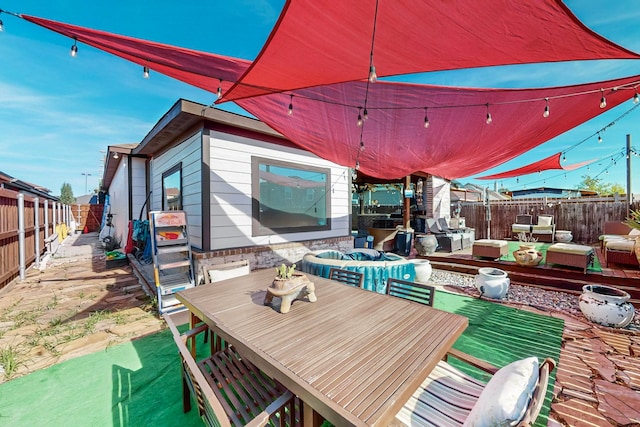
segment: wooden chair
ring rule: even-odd
[[[387,279],[387,289],[386,294],[406,299],[424,304],[430,306],[434,306],[435,288],[431,286],[419,283],[402,280],[391,277]]]
[[[246,275],[250,273],[250,266],[248,260],[242,260],[220,264],[209,264],[204,261],[201,265],[201,271],[204,279],[204,283],[207,284],[214,283],[219,281],[241,276]]]
[[[178,330],[170,315],[163,316],[172,333],[180,355],[182,369],[183,395],[183,409],[185,413],[191,411],[191,395],[198,406],[199,415],[207,426],[263,426],[267,424],[282,426],[297,426],[302,424],[302,404],[297,397],[280,384],[266,375],[245,359],[240,356],[233,346],[227,346],[223,349],[211,352],[200,360],[196,361],[196,351],[194,346],[193,354],[187,347],[187,343],[196,342],[199,334],[208,332],[208,325],[201,325],[182,334]]]
[[[512,424],[504,420],[497,420],[486,412],[491,412],[499,399],[497,395],[501,388],[513,386],[514,381],[528,381],[519,374],[508,376],[509,365],[501,370],[484,361],[459,351],[452,349],[446,357],[452,356],[495,377],[496,381],[485,384],[456,368],[446,361],[440,361],[428,377],[415,392],[396,416],[394,425],[421,426],[461,426],[469,418],[485,417],[485,424],[479,421],[478,425],[490,425],[486,421],[487,416],[497,425],[514,425],[521,427],[533,425],[540,412],[546,395],[550,372],[555,368],[555,362],[548,358],[538,365],[537,375],[531,376],[531,384],[522,385],[521,393],[526,404],[522,416]]]
[[[538,223],[532,226],[531,236],[537,238],[537,241],[543,242],[554,243],[555,230],[556,226],[554,223],[554,215],[546,215],[540,214],[537,219]]]
[[[361,288],[363,288],[363,283],[364,275],[358,272],[336,268],[331,268],[330,270],[329,279],[338,281],[343,283]]]

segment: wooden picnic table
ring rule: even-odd
[[[281,314],[277,307],[263,305],[265,294],[275,275],[273,269],[255,270],[247,275],[178,292],[176,297],[198,318],[206,322],[211,329],[234,345],[243,356],[301,398],[305,402],[304,425],[315,425],[323,417],[334,425],[387,426],[398,411],[446,353],[468,325],[468,318],[399,298],[368,291],[316,276],[307,275],[315,284],[316,302],[296,300],[287,314]]]

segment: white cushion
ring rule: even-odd
[[[552,224],[552,217],[548,216],[539,216],[538,219],[538,224],[536,225],[543,226],[551,226]]]
[[[631,229],[629,233],[630,236],[639,236],[640,234],[640,229]]]
[[[537,357],[529,357],[512,363],[500,369],[487,384],[463,425],[473,427],[498,426],[514,426],[523,418],[535,387],[538,381],[539,369]]]

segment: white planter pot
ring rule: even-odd
[[[616,288],[603,285],[584,285],[582,293],[579,298],[579,306],[582,312],[589,321],[609,327],[622,328],[627,326],[633,319],[635,312],[633,305],[628,302],[630,295],[626,292]]]
[[[556,231],[555,236],[555,240],[560,243],[567,243],[571,242],[572,238],[572,234],[571,231]]]
[[[475,285],[482,297],[483,296],[494,299],[502,299],[508,291],[510,280],[507,276],[506,272],[502,270],[488,267],[489,268],[481,268],[478,270],[478,274],[475,278]]]
[[[432,267],[429,260],[423,259],[411,259],[410,262],[414,264],[416,275],[416,282],[427,283],[431,277],[432,271]]]

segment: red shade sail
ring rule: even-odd
[[[476,177],[476,179],[487,180],[492,180],[510,178],[548,170],[560,170],[571,171],[587,165],[594,161],[591,160],[570,165],[561,165],[561,159],[562,153],[560,152],[546,158],[522,167],[508,171],[480,177]]]
[[[560,0],[481,0],[432,1],[416,0],[392,1],[364,0],[349,1],[321,0],[288,0],[267,42],[251,66],[222,101],[228,101],[264,94],[350,81],[368,79],[371,59],[379,77],[411,73],[502,65],[577,60],[639,58],[638,54],[625,49],[603,38],[583,25]]]
[[[400,178],[416,172],[424,172],[450,179],[475,175],[505,162],[606,111],[633,97],[635,90],[640,84],[640,75],[618,79],[572,86],[534,89],[476,89],[384,82],[369,85],[365,82],[350,82],[297,90],[290,95],[282,93],[238,100],[239,105],[285,136],[296,145],[340,165],[359,168],[365,175],[385,179]],[[225,89],[238,79],[250,64],[243,60],[171,46],[23,15],[27,20],[182,81],[215,93],[221,78]],[[365,115],[361,104],[366,97],[368,117],[359,128],[356,123],[358,115]],[[550,117],[542,117],[547,100],[550,108]],[[598,107],[602,96],[606,97],[607,108]],[[546,33],[546,26],[538,22],[540,32]],[[286,114],[290,103],[293,107],[293,115]],[[492,124],[485,123],[488,113],[492,118]],[[594,46],[607,45],[598,37],[590,35],[601,41]],[[429,119],[429,128],[424,127],[425,116]],[[547,0],[543,4],[556,4]],[[620,55],[627,51],[620,49]]]

